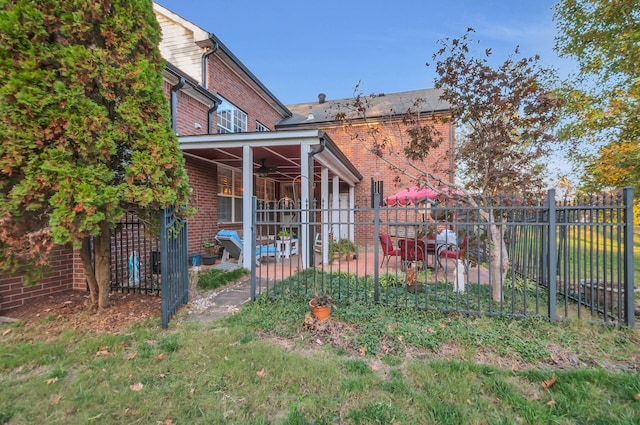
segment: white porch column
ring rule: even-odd
[[[328,202],[329,198],[329,171],[327,167],[322,167],[321,178],[321,189],[320,204],[322,221],[321,224],[322,254],[322,261],[324,265],[328,264],[330,260],[329,255],[329,229],[330,223],[329,206]]]
[[[242,266],[250,270],[252,266],[252,261],[256,261],[252,257],[251,253],[252,217],[252,206],[253,184],[253,153],[252,148],[248,145],[243,145],[243,171],[242,175],[243,189],[243,199],[242,203],[243,207],[243,259]]]
[[[348,206],[349,210],[349,238],[351,241],[355,241],[355,190],[354,186],[349,186]]]
[[[330,207],[331,211],[331,230],[333,234],[335,239],[338,240],[342,238],[341,227],[345,223],[341,223],[341,218],[339,190],[339,183],[340,181],[338,176],[334,176],[332,180],[332,202]]]
[[[309,259],[313,252],[313,246],[310,242],[310,238],[315,236],[310,234],[308,225],[309,221],[309,210],[312,206],[310,196],[310,187],[313,177],[309,177],[310,169],[310,157],[309,159],[310,146],[306,144],[301,144],[300,149],[301,167],[300,171],[301,175],[301,214],[300,221],[302,225],[299,237],[299,251],[302,255],[302,268],[305,269],[309,267]]]

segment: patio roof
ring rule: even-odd
[[[243,146],[249,146],[253,151],[253,162],[254,170],[261,166],[263,161],[266,166],[271,168],[268,177],[281,182],[290,182],[301,175],[301,147],[308,146],[311,151],[318,151],[314,156],[313,167],[314,179],[319,181],[323,165],[329,170],[330,177],[337,176],[343,181],[353,186],[361,181],[363,177],[327,134],[318,130],[289,130],[285,131],[237,133],[184,136],[179,137],[180,147],[186,156],[198,157],[231,167],[239,169],[243,169]]]

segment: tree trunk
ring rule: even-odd
[[[95,268],[92,264],[88,239],[83,240],[80,256],[83,264],[90,291],[91,307],[95,309],[107,309],[110,305],[109,297],[110,285],[110,229],[108,223],[102,222],[100,226],[102,230],[100,234],[94,238],[94,247]]]
[[[489,224],[489,230],[491,239],[490,242],[491,251],[490,256],[491,260],[490,265],[490,276],[492,287],[492,299],[496,302],[503,302],[503,293],[502,289],[506,279],[509,262],[508,254],[504,238],[504,227],[493,224]]]
[[[88,237],[84,238],[82,243],[82,247],[80,251],[80,257],[82,262],[89,288],[91,304],[91,308],[96,308],[98,304],[98,287],[93,266],[91,259],[90,245],[90,241]]]

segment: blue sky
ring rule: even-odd
[[[434,69],[425,65],[438,48],[437,39],[461,37],[469,26],[476,30],[475,39],[480,41],[479,52],[491,47],[495,63],[501,63],[518,45],[523,55],[540,54],[543,64],[558,68],[564,76],[570,71],[572,65],[559,59],[552,49],[556,32],[552,8],[557,0],[453,0],[448,2],[424,0],[369,1],[327,0],[321,2],[281,0],[277,2],[241,0],[223,2],[208,0],[158,0],[160,4],[217,36],[258,78],[284,105],[315,101],[318,93],[323,92],[331,99],[351,97],[359,81],[363,94],[396,92],[433,87],[435,74]]]

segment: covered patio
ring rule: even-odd
[[[186,159],[194,158],[217,167],[219,165],[233,169],[241,170],[242,215],[241,224],[242,235],[253,235],[255,231],[252,226],[254,175],[274,181],[278,188],[276,193],[283,194],[285,186],[293,189],[292,193],[288,192],[283,196],[271,198],[277,194],[265,194],[258,200],[267,201],[293,200],[303,206],[313,205],[313,199],[330,200],[330,193],[347,195],[349,210],[353,211],[354,201],[354,187],[362,179],[362,175],[340,150],[327,134],[319,130],[292,130],[286,131],[216,134],[179,137],[180,147]],[[314,237],[307,226],[301,225],[298,237],[303,269],[309,267]],[[302,208],[299,220],[303,224],[314,220],[307,216],[309,208]],[[251,238],[243,237],[243,252],[251,252],[252,244]],[[251,255],[245,255],[242,260],[243,267],[251,270],[252,260]],[[334,211],[338,209],[339,196],[331,196]],[[220,185],[218,181],[218,188],[210,188],[210,196],[218,196]],[[329,222],[331,211],[323,213],[322,221]],[[323,241],[328,241],[328,230],[324,230],[327,234],[322,237]],[[224,227],[225,223],[220,221],[219,226]]]

